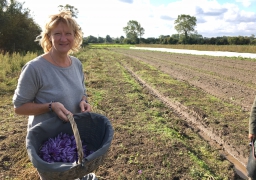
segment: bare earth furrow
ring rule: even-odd
[[[214,58],[206,56],[195,58],[198,56],[188,55],[184,55],[180,54],[170,55],[167,53],[133,50],[117,50],[125,55],[139,60],[152,65],[158,68],[162,71],[168,74],[172,77],[186,81],[193,85],[198,87],[202,89],[206,92],[222,99],[225,101],[233,103],[241,106],[244,110],[249,111],[254,99],[255,95],[256,80],[251,72],[256,68],[255,64],[251,61],[245,61],[233,60],[229,58],[214,57]],[[215,64],[211,68],[205,69],[203,64],[207,64],[207,62],[211,62],[211,64]],[[201,59],[204,58],[203,63],[199,63],[193,66],[195,59]],[[242,70],[240,66],[236,66],[232,71],[230,67],[234,67],[235,63],[247,68]],[[244,71],[251,67],[250,71]],[[224,66],[222,66],[222,59],[224,62]]]
[[[175,101],[165,96],[160,92],[156,89],[155,89],[141,78],[127,66],[123,64],[121,65],[143,86],[148,89],[151,94],[155,96],[161,100],[168,107],[174,111],[187,121],[193,129],[198,129],[199,131],[198,133],[204,138],[209,141],[211,141],[208,143],[216,147],[217,146],[221,146],[220,151],[224,150],[225,151],[220,153],[227,153],[235,159],[237,167],[242,173],[246,174],[245,166],[247,162],[247,158],[242,154],[240,152],[239,148],[237,148],[228,141],[224,141],[222,137],[218,135],[212,127],[208,126],[203,123],[203,117],[197,112],[183,105],[177,101]]]
[[[140,56],[143,54],[144,57],[149,58],[159,58],[159,56],[163,59],[173,59],[173,60],[177,59],[182,60],[186,59],[190,61],[196,61],[201,63],[202,64],[210,64],[214,66],[223,66],[228,68],[229,67],[243,70],[248,71],[255,72],[256,68],[255,60],[246,60],[242,60],[238,58],[222,57],[216,57],[204,55],[192,55],[182,54],[163,52],[150,51],[136,50],[130,50],[134,52],[130,54]],[[122,52],[128,54],[130,53],[126,51],[128,50],[118,50]]]
[[[166,53],[159,54],[155,53],[156,54],[150,54],[146,53],[142,52],[136,52],[131,54],[127,53],[125,54],[128,56],[135,58],[139,58],[142,60],[149,62],[154,63],[160,66],[163,64],[166,66],[171,66],[175,65],[188,66],[199,71],[204,71],[210,74],[215,74],[226,79],[235,79],[238,81],[242,81],[246,83],[251,83],[256,84],[256,79],[252,75],[256,71],[256,67],[255,63],[249,61],[245,63],[244,61],[234,60],[230,59],[223,63],[221,60],[219,60],[208,58],[204,58],[204,59],[199,56],[194,57],[193,55],[187,56],[189,55],[179,55],[175,54],[165,55]]]

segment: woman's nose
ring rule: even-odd
[[[60,40],[62,41],[66,41],[67,39],[67,35],[65,34],[61,34],[61,36]]]

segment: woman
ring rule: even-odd
[[[248,137],[250,142],[251,142],[255,139],[256,135],[255,137],[256,131],[256,96],[253,103],[253,104],[251,108],[250,116],[249,121],[249,132]]]
[[[39,123],[52,117],[57,116],[64,121],[68,121],[67,114],[71,114],[91,111],[91,107],[88,103],[84,81],[84,76],[81,62],[76,58],[68,54],[79,50],[83,38],[81,29],[68,11],[63,11],[50,17],[43,30],[40,36],[36,39],[42,47],[45,53],[28,62],[22,69],[13,98],[15,113],[22,115],[29,115],[28,129]],[[94,174],[90,174],[91,179],[93,179]]]
[[[255,98],[252,106],[251,109],[249,120],[249,132],[248,137],[250,142],[251,147],[250,148],[250,153],[248,159],[247,166],[246,166],[249,179],[251,180],[255,180],[256,178],[256,164],[255,157],[254,153],[255,147],[254,142],[255,144],[256,132],[256,98]]]

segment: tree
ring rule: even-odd
[[[197,33],[197,31],[193,31],[195,32],[193,34],[192,32],[189,38],[189,44],[203,44],[203,36]]]
[[[91,36],[91,35],[85,38],[83,38],[83,40],[85,44],[92,43],[97,43],[98,41],[97,37]]]
[[[97,40],[98,43],[104,43],[105,41],[106,40],[102,37],[98,37]]]
[[[38,24],[36,24],[30,15],[30,11],[29,9],[25,9],[23,8],[23,4],[17,1],[13,0],[11,0],[8,4],[2,0],[1,0],[0,5],[1,6],[0,11],[0,24],[1,22],[0,31],[0,50],[4,51],[5,52],[13,52],[36,51],[42,48],[35,42],[36,36],[40,35],[41,29]]]
[[[250,43],[251,45],[255,45],[256,43],[255,35],[253,34],[249,37],[250,39]]]
[[[174,25],[175,23],[175,28],[179,34],[183,34],[185,37],[185,43],[187,43],[189,34],[195,30],[194,28],[196,25],[196,21],[197,21],[196,17],[188,15],[182,14],[180,15],[177,16],[179,17],[175,20]]]
[[[122,44],[123,43],[125,38],[123,37],[125,36],[120,36],[120,43]]]
[[[177,44],[179,40],[172,37],[168,37],[167,40],[167,44]]]
[[[141,39],[141,38],[145,33],[145,31],[143,27],[141,27],[141,26],[138,22],[138,27],[137,28],[139,39]]]
[[[8,6],[8,4],[7,0],[0,0],[0,7],[1,11],[5,11]]]
[[[112,39],[108,34],[107,36],[106,34],[105,43],[112,43],[113,40]]]
[[[77,17],[78,13],[79,13],[78,9],[73,6],[72,6],[68,4],[64,5],[66,6],[61,5],[57,6],[61,9],[58,11],[61,11],[66,10],[71,12],[72,13],[72,17],[78,18]]]
[[[138,38],[140,38],[144,35],[145,31],[143,27],[138,22],[134,20],[130,20],[127,24],[127,26],[123,28],[123,30],[125,33],[127,38],[128,38],[129,40],[130,38],[133,43],[137,43]]]

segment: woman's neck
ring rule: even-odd
[[[71,61],[69,56],[67,55],[69,54],[63,54],[55,53],[55,52],[51,50],[50,52],[49,50],[49,53],[52,63],[57,66],[62,67],[67,67],[71,65]]]

